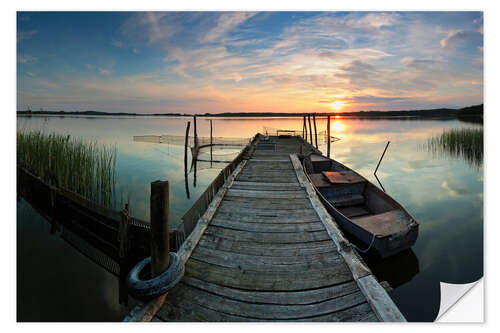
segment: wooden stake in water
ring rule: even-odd
[[[190,196],[189,194],[188,175],[187,163],[188,155],[189,137],[190,123],[188,120],[187,124],[185,138],[185,142],[184,161],[184,168],[185,184],[187,197],[189,200]]]
[[[195,115],[193,116],[194,126],[194,146],[196,151],[198,147],[198,143],[197,128],[197,120],[196,122],[197,116]]]
[[[303,119],[303,130],[302,137],[305,141],[307,138],[307,130],[306,121],[306,117],[304,114]]]
[[[328,115],[327,122],[327,157],[330,157],[330,146],[331,142],[330,129],[330,115]]]
[[[168,181],[162,181],[158,180],[151,183],[150,211],[151,221],[151,269],[152,277],[155,277],[167,270],[170,264],[170,258],[169,251],[170,247],[169,240],[169,185]]]
[[[390,141],[388,141],[386,145],[382,155],[380,159],[374,172],[375,175],[377,171],[383,158],[390,143]]]
[[[210,167],[212,167],[212,163],[213,157],[212,155],[213,151],[213,146],[212,148],[213,142],[213,132],[212,121],[210,118],[210,160],[211,162]]]
[[[315,135],[315,146],[317,150],[318,148],[317,136],[317,132],[316,119],[315,114],[313,114],[314,129]],[[312,142],[311,143],[312,145]]]
[[[311,116],[309,113],[307,116],[307,120],[309,123],[309,136],[311,140],[311,146],[312,144],[312,133],[311,120]]]

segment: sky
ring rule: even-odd
[[[110,112],[163,113],[279,112],[337,112],[371,110],[408,110],[447,107],[456,108],[483,103],[483,13],[479,12],[190,12],[17,12],[17,109],[82,111],[91,110]]]

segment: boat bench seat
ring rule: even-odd
[[[363,228],[371,233],[382,237],[391,235],[403,230],[407,228],[408,220],[405,214],[400,210],[392,210],[387,212],[378,214],[364,216],[362,217],[355,217],[351,219],[355,224]]]
[[[331,199],[331,201],[334,205],[336,207],[342,207],[359,205],[364,203],[365,199],[363,195],[359,194],[352,194],[348,195],[338,196]]]

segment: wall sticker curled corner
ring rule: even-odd
[[[441,294],[440,305],[440,309],[435,321],[438,322],[483,322],[484,318],[483,313],[483,280],[482,278],[474,282],[466,284],[453,284],[440,282],[440,290]],[[474,291],[470,292],[473,287]]]

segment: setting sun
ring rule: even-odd
[[[337,111],[341,109],[342,109],[343,105],[344,107],[344,102],[340,101],[336,101],[331,104],[331,105],[333,109]]]

